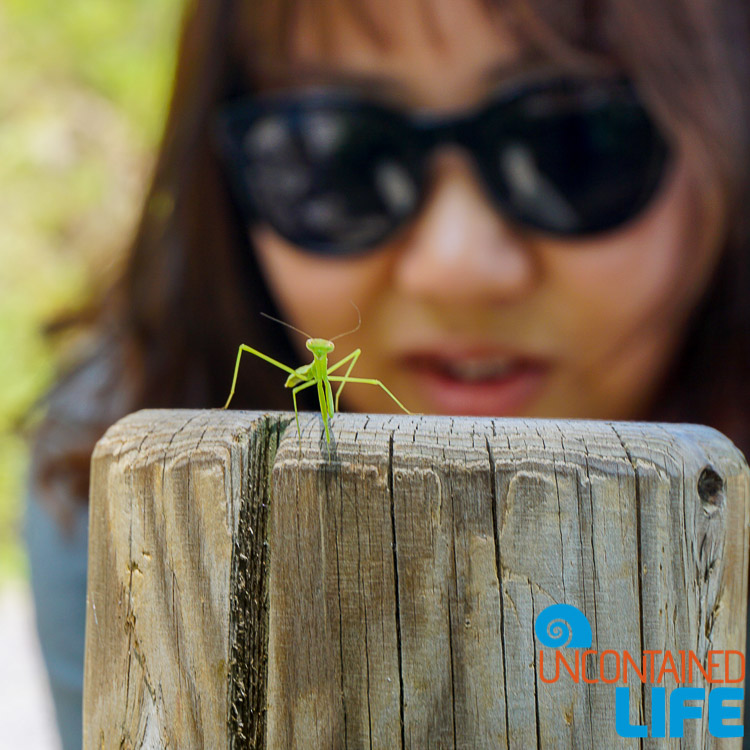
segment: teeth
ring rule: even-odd
[[[444,366],[445,371],[452,377],[463,380],[470,381],[479,381],[499,378],[505,375],[514,368],[514,362],[507,360],[462,360],[460,361],[446,362]]]

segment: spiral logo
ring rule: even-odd
[[[590,625],[585,615],[575,606],[560,603],[548,606],[536,617],[534,629],[536,637],[543,646],[554,648],[590,648],[592,641],[592,633]]]

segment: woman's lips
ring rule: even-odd
[[[417,380],[427,401],[435,405],[435,411],[448,414],[480,416],[516,416],[522,414],[525,408],[538,394],[544,386],[551,367],[550,362],[521,356],[492,353],[466,353],[447,356],[442,351],[436,352],[408,354],[403,357],[403,364]]]

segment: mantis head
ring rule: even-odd
[[[316,358],[322,357],[333,351],[335,347],[332,341],[330,340],[319,338],[309,338],[306,342],[306,348],[311,351]]]

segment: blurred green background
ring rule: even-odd
[[[42,335],[42,325],[58,311],[76,307],[89,296],[93,286],[111,277],[130,239],[148,178],[166,109],[181,4],[176,0],[3,0],[0,4],[0,277],[0,583],[26,575],[27,566],[20,538],[27,454],[26,444],[15,425],[54,379],[57,364],[65,357],[64,344],[55,347]]]

